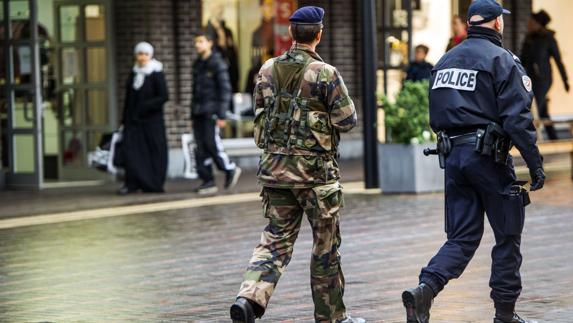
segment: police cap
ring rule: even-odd
[[[469,21],[469,25],[479,25],[493,20],[503,14],[512,14],[509,10],[503,8],[499,3],[494,0],[475,0],[470,6],[468,10],[468,21],[472,17],[478,15],[484,18],[478,21]]]
[[[325,13],[323,9],[319,7],[313,6],[304,6],[295,11],[289,19],[290,22],[294,24],[306,24],[315,25],[322,24],[323,18]]]

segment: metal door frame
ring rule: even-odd
[[[14,189],[41,189],[43,182],[43,170],[42,119],[42,95],[40,87],[40,58],[38,32],[38,10],[36,0],[27,0],[29,8],[30,38],[25,40],[12,40],[12,24],[10,18],[10,0],[3,0],[4,18],[3,16],[4,34],[3,44],[5,56],[6,76],[6,83],[4,86],[5,95],[8,103],[8,125],[7,129],[2,129],[6,134],[10,143],[7,147],[3,147],[3,149],[8,149],[10,163],[8,171],[6,175],[6,187]],[[34,159],[34,173],[18,174],[14,172],[15,168],[14,143],[15,135],[33,135]],[[33,119],[33,125],[31,129],[21,128],[14,128],[13,124],[15,103],[14,91],[23,90],[32,93]],[[32,78],[30,84],[20,85],[14,85],[14,47],[23,45],[31,48],[31,72]]]
[[[64,176],[63,180],[86,179],[82,176],[91,173],[87,165],[83,167],[71,167],[66,169],[63,165],[63,150],[66,144],[63,132],[78,129],[82,134],[82,144],[87,145],[87,138],[86,133],[90,131],[112,131],[117,123],[116,94],[115,88],[116,80],[113,38],[113,14],[111,1],[107,0],[54,0],[53,7],[54,13],[55,35],[54,50],[56,57],[56,72],[57,86],[56,90],[58,98],[64,90],[76,89],[82,92],[82,122],[79,128],[75,126],[65,126],[62,119],[58,120],[59,126],[58,134],[60,147],[59,152],[58,171],[60,179]],[[107,95],[108,123],[103,126],[86,126],[87,90],[104,90]],[[105,40],[97,42],[88,42],[85,38],[85,6],[90,4],[104,5],[105,11]],[[103,47],[106,51],[106,81],[97,85],[87,85],[86,49],[91,47]],[[81,34],[75,42],[61,42],[60,15],[60,7],[75,5],[80,6],[80,26],[79,30]],[[75,48],[80,51],[78,64],[81,71],[80,74],[81,78],[79,84],[64,85],[61,64],[61,51],[65,48]],[[87,147],[83,147],[83,153],[87,153]],[[60,110],[60,114],[62,117],[64,111]],[[60,104],[59,109],[64,109]],[[95,170],[94,175],[99,175]]]
[[[390,55],[389,57],[390,50],[386,38],[386,34],[393,32],[406,32],[408,35],[408,60],[411,61],[413,57],[413,38],[412,40],[413,32],[413,14],[412,1],[410,0],[405,1],[406,7],[405,9],[407,13],[407,26],[398,27],[388,26],[384,20],[386,13],[386,2],[391,0],[378,0],[379,8],[382,19],[378,22],[382,24],[378,28],[378,45],[383,47],[380,48],[382,52],[378,59],[378,69],[383,70],[383,85],[384,94],[388,95],[388,70],[405,70],[407,66],[401,64],[396,66],[390,64]]]

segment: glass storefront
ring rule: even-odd
[[[233,107],[234,121],[230,127],[224,131],[224,138],[252,137],[252,116],[251,97],[253,93],[256,75],[264,62],[268,59],[281,54],[290,48],[291,40],[288,34],[288,19],[297,6],[297,2],[293,0],[211,0],[202,2],[203,15],[202,24],[213,36],[217,50],[222,53],[228,63],[233,90],[235,94]]]
[[[85,159],[87,152],[94,149],[103,133],[112,130],[114,100],[108,94],[113,85],[109,35],[108,0],[2,0],[2,43],[0,81],[2,88],[0,100],[0,131],[2,135],[2,165],[8,174],[7,184],[11,186],[42,187],[43,183],[55,180],[95,179],[102,176],[88,168]],[[26,173],[27,177],[19,176]]]

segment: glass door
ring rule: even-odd
[[[392,93],[396,93],[402,85],[403,72],[409,63],[412,49],[412,23],[413,15],[412,11],[414,6],[419,6],[418,1],[410,0],[379,0],[378,4],[379,8],[377,14],[378,29],[379,63],[378,61],[379,70],[382,74],[380,83],[385,94]]]
[[[66,1],[54,1],[56,28],[55,52],[57,65],[57,89],[60,161],[59,180],[85,180],[102,178],[104,175],[88,167],[87,154],[96,149],[103,134],[112,130],[115,119],[113,115],[110,87],[114,82],[109,78],[112,73],[109,49],[108,7],[105,1],[92,0],[88,1]]]
[[[43,176],[42,164],[41,123],[41,99],[39,68],[39,51],[37,25],[37,8],[35,0],[2,0],[2,31],[0,35],[2,42],[0,55],[1,59],[0,80],[0,125],[2,140],[2,166],[6,171],[6,185],[12,188],[35,189],[41,188]]]

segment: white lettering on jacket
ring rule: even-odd
[[[453,68],[448,69],[438,70],[432,89],[443,88],[450,88],[459,90],[470,91],[475,91],[477,81],[477,77],[478,71],[472,70],[461,69]]]

